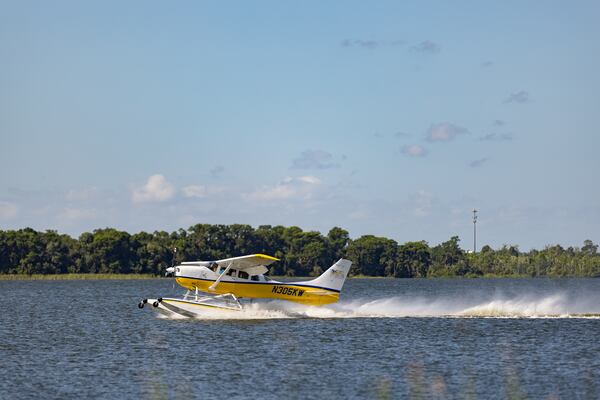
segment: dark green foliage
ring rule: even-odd
[[[353,262],[351,270],[351,274],[357,274],[369,276],[395,276],[398,268],[397,245],[395,241],[389,239],[367,235],[350,242],[346,251],[346,257]]]
[[[426,277],[431,265],[431,251],[426,241],[420,241],[418,242],[408,242],[398,247],[398,261],[399,267],[394,275],[396,277]]]
[[[329,232],[327,236],[329,247],[330,252],[332,257],[336,260],[343,257],[345,251],[347,246],[350,241],[349,234],[346,230],[338,227],[333,227]]]
[[[139,244],[131,240],[131,236],[126,232],[116,230],[109,228],[95,230],[92,235],[85,234],[81,235],[80,239],[79,258],[79,272],[102,273],[127,273],[134,272],[132,268],[137,260],[136,257],[136,248]]]
[[[559,245],[550,246],[538,251],[521,252],[517,246],[504,246],[496,251],[486,244],[478,254],[468,254],[459,247],[459,238],[455,236],[432,248],[424,241],[408,242],[400,245],[391,239],[367,235],[352,240],[344,229],[335,226],[325,236],[315,231],[304,231],[298,227],[290,227],[263,225],[255,229],[248,225],[220,225],[198,224],[186,230],[182,229],[171,233],[160,231],[152,233],[140,232],[133,235],[109,228],[83,233],[77,240],[54,231],[38,232],[30,228],[13,231],[0,231],[0,274],[121,273],[148,273],[160,275],[173,263],[188,260],[212,260],[254,253],[269,254],[282,260],[271,266],[271,275],[304,276],[317,276],[341,257],[349,258],[353,263],[350,275],[389,276],[404,278],[438,276],[600,276],[600,256],[597,245],[587,239],[581,248],[564,248]]]
[[[16,231],[0,231],[0,273],[24,274],[43,273],[61,273],[72,272],[76,269],[75,264],[77,241],[66,235],[60,235],[54,231],[38,232],[29,228]]]

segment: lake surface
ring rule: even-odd
[[[255,304],[228,319],[176,320],[160,318],[148,307],[141,310],[136,307],[141,298],[178,295],[182,292],[167,279],[127,281],[0,281],[0,292],[3,305],[0,317],[0,399],[163,398],[291,399],[368,398],[462,398],[600,399],[600,279],[445,279],[435,280],[353,279],[346,282],[340,303],[321,308],[274,302]]]

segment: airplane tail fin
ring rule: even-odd
[[[337,291],[341,291],[342,288],[351,266],[352,262],[348,260],[344,259],[340,259],[333,265],[322,274],[318,277],[310,281],[310,284],[328,289],[331,289]]]

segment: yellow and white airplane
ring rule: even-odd
[[[194,317],[209,309],[215,310],[238,311],[244,309],[238,299],[280,299],[310,305],[323,305],[338,301],[342,288],[352,263],[348,260],[340,259],[320,276],[312,280],[297,282],[281,282],[273,280],[264,275],[268,270],[267,266],[279,260],[271,256],[260,254],[254,254],[213,261],[202,261],[184,262],[174,267],[167,268],[167,274],[174,275],[177,283],[188,290],[182,298],[143,299],[138,305],[140,309],[149,303],[158,311],[167,315],[175,314],[187,317]]]

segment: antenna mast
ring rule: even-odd
[[[474,209],[472,210],[473,214],[473,253],[476,253],[476,232],[477,214],[478,210]]]

